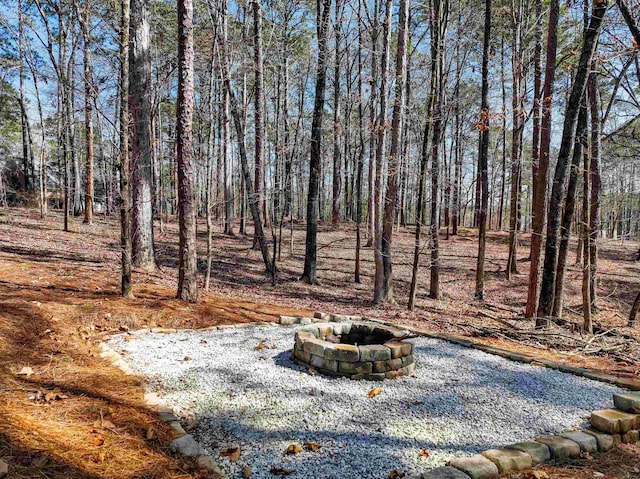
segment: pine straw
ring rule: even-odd
[[[27,228],[0,226],[0,269],[4,273],[0,279],[0,432],[0,458],[9,464],[11,478],[97,478],[114,479],[207,477],[191,462],[168,454],[167,445],[175,433],[143,403],[143,389],[139,378],[127,376],[99,356],[98,341],[114,332],[145,327],[203,327],[227,322],[272,321],[280,314],[295,314],[294,310],[203,295],[202,301],[193,306],[174,300],[174,290],[158,284],[154,274],[136,273],[135,300],[124,300],[118,296],[117,271],[112,271],[112,260],[103,257],[105,245],[113,238],[96,226],[91,238],[57,231],[50,221],[38,228],[32,223]],[[30,367],[34,374],[27,376],[18,374],[23,367]],[[89,240],[97,242],[94,249],[86,247]],[[47,240],[52,231],[56,242]]]

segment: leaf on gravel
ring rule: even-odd
[[[252,474],[252,470],[251,467],[247,466],[246,466],[242,468],[241,473],[243,478],[246,479],[250,478]]]
[[[185,356],[184,359],[184,361],[188,361],[192,359],[191,358],[190,356]]]
[[[240,457],[240,448],[238,447],[232,447],[220,452],[220,456],[227,457],[233,462],[236,462]]]
[[[35,373],[31,367],[24,366],[20,371],[16,373],[16,375],[21,376],[29,377]]]
[[[259,344],[254,347],[254,350],[261,350],[268,346],[266,346],[266,344],[265,340],[261,340]]]
[[[420,456],[426,458],[428,458],[430,455],[429,451],[425,449],[421,449],[419,453]]]
[[[295,454],[303,452],[303,448],[300,445],[296,444],[291,444],[286,448],[285,453],[288,454]]]
[[[196,428],[198,424],[199,423],[195,420],[193,420],[186,425],[185,428],[186,431],[190,431]]]
[[[306,448],[312,451],[312,452],[316,452],[319,448],[320,450],[321,445],[315,442],[304,442],[303,444],[305,448]]]
[[[415,401],[411,403],[415,406],[422,405],[425,403],[423,401]]]
[[[383,392],[383,388],[378,387],[371,390],[367,393],[368,397],[371,398],[375,397]]]
[[[200,344],[208,344],[208,342],[206,340],[202,339],[200,339]]]
[[[392,479],[403,478],[405,477],[405,473],[401,471],[397,470],[394,469],[389,472],[388,479]]]
[[[273,466],[270,469],[270,473],[274,475],[284,476],[288,476],[294,472],[294,470],[290,470]]]

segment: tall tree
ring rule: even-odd
[[[375,275],[374,288],[374,302],[379,303],[384,301],[384,263],[382,247],[382,212],[383,190],[383,169],[386,150],[386,124],[387,112],[388,80],[390,61],[392,0],[385,0],[385,16],[383,24],[383,43],[381,63],[381,73],[379,95],[379,112],[375,124],[377,138],[375,156],[374,208],[375,213],[374,244]]]
[[[558,29],[560,10],[559,0],[551,0],[547,36],[545,75],[542,97],[539,140],[536,136],[538,132],[534,130],[534,144],[532,164],[533,195],[532,202],[532,231],[530,251],[530,270],[527,301],[525,316],[530,318],[535,316],[537,305],[540,268],[540,262],[547,205],[547,190],[551,136],[553,96],[555,79]],[[537,328],[544,324],[541,319],[536,319]],[[534,108],[538,107],[534,103]],[[535,143],[539,141],[539,146]]]
[[[262,12],[260,0],[252,0],[251,5],[253,17],[254,68],[255,74],[254,116],[255,130],[255,166],[254,189],[259,207],[260,215],[265,223],[267,222],[264,192],[264,147],[265,141],[264,118],[264,66],[263,51],[262,28]],[[254,237],[254,245],[258,245]]]
[[[131,0],[131,8],[129,66],[129,106],[131,119],[130,126],[130,148],[133,189],[133,213],[132,217],[133,239],[133,264],[148,270],[157,269],[153,239],[153,204],[152,199],[153,177],[153,162],[151,120],[151,70],[149,8],[149,0]]]
[[[121,295],[128,298],[133,298],[131,279],[132,257],[131,220],[130,187],[129,136],[129,110],[128,106],[129,98],[129,84],[128,80],[129,72],[129,37],[130,15],[130,0],[120,0],[121,9],[120,30],[120,116],[119,120],[120,136],[120,209],[121,231],[120,243],[121,249]]]
[[[341,34],[343,18],[342,11],[343,11],[342,0],[336,0],[335,9],[335,20],[334,24],[335,36],[335,42],[334,53],[335,57],[334,66],[334,75],[333,80],[334,84],[333,101],[333,167],[332,196],[332,222],[334,226],[339,222],[340,218],[341,179],[340,138],[342,131],[340,123],[340,100],[341,92],[340,71],[342,54],[340,50],[341,46]]]
[[[421,248],[421,230],[424,219],[425,204],[424,200],[426,177],[429,155],[429,145],[432,140],[431,134],[434,120],[437,98],[440,94],[439,90],[442,78],[440,74],[443,63],[442,58],[442,42],[444,41],[443,18],[444,9],[441,0],[433,0],[431,5],[432,14],[430,18],[430,28],[433,33],[430,40],[431,64],[430,86],[427,103],[427,117],[425,123],[421,152],[419,174],[415,237],[412,276],[409,296],[408,309],[412,311],[415,309],[415,299],[417,294],[419,262]],[[438,262],[437,243],[430,248],[432,254],[431,259],[431,269],[439,267]],[[457,234],[457,216],[455,216],[454,228]]]
[[[325,100],[327,61],[327,36],[331,5],[331,0],[316,0],[317,16],[318,61],[311,135],[311,141],[309,171],[309,180],[307,198],[307,215],[304,268],[301,280],[310,284],[315,284],[317,280],[317,236],[319,205],[319,188],[322,151],[322,123]]]
[[[480,207],[478,213],[479,241],[477,260],[475,294],[475,298],[479,300],[484,299],[484,268],[486,244],[487,213],[488,205],[488,165],[489,131],[490,118],[488,96],[488,75],[490,48],[491,26],[491,0],[485,0],[484,36],[483,41],[482,74],[481,101],[480,119],[478,125],[480,132],[480,138],[478,164],[478,180],[480,184]]]
[[[603,20],[607,10],[608,0],[594,0],[591,17],[584,36],[579,62],[575,71],[575,75],[565,113],[562,138],[554,175],[551,196],[549,202],[548,221],[543,272],[537,316],[543,320],[537,319],[538,326],[541,320],[544,326],[544,319],[550,316],[553,304],[557,260],[558,236],[560,228],[561,212],[565,190],[564,186],[570,153],[574,142],[577,120],[580,104],[585,91],[592,61]]]
[[[93,118],[93,87],[91,59],[90,38],[91,0],[85,0],[84,16],[77,14],[81,20],[81,26],[83,37],[83,53],[84,75],[85,97],[85,149],[86,153],[85,188],[84,219],[84,223],[92,224],[93,218],[94,174],[94,143]]]
[[[177,148],[178,178],[179,252],[179,272],[177,297],[182,300],[190,302],[197,302],[196,224],[193,192],[194,164],[192,140],[194,97],[194,50],[193,27],[193,0],[178,0],[177,8],[178,24],[178,76],[176,150]]]
[[[408,24],[408,0],[400,0],[398,19],[395,81],[394,107],[392,116],[390,152],[388,166],[387,187],[384,211],[382,238],[382,248],[384,279],[384,301],[393,301],[392,256],[391,252],[393,228],[397,199],[398,182],[397,178],[399,165],[398,157],[400,153],[400,143],[402,136],[403,120],[405,103],[407,59],[407,53],[406,49]]]

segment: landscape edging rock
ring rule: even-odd
[[[468,339],[446,334],[423,330],[376,319],[373,322],[406,330],[418,335],[442,340],[470,348],[481,350],[489,354],[494,354],[517,362],[534,363],[567,373],[609,383],[635,391],[640,391],[640,381],[616,377],[584,368],[577,368],[552,361],[544,360],[525,354],[516,353],[491,346],[476,343]],[[512,465],[513,469],[505,469],[506,460],[501,462],[493,456],[502,451],[515,450],[532,458],[532,466],[542,463],[537,461],[517,443],[498,450],[488,450],[474,456],[454,459],[448,464],[472,479],[493,479],[499,477],[498,468],[500,468],[500,474],[523,471],[522,466]],[[621,441],[621,435],[612,435],[602,431],[592,434],[586,430],[564,432],[558,435],[541,437],[531,440],[548,447],[551,453],[545,463],[552,463],[565,456],[553,445],[568,447],[572,452],[566,454],[573,457],[576,453],[586,449],[584,444],[568,439],[574,435],[609,436],[614,444],[620,442],[638,442],[640,435],[639,430],[632,430],[633,435],[627,433],[626,441]],[[436,468],[414,475],[406,476],[407,479],[439,479],[443,477],[453,477],[443,468]],[[316,312],[313,318],[306,318],[305,324],[322,321],[343,321],[347,315]],[[302,324],[302,317],[288,317],[284,322],[278,322],[282,325]],[[640,429],[640,415],[612,409],[614,411],[636,417],[634,427]],[[349,320],[371,321],[371,318],[348,316]],[[487,467],[487,462],[494,464],[496,468]],[[600,451],[601,439],[596,442]],[[621,401],[618,399],[614,401],[616,405]]]
[[[213,479],[229,479],[215,460],[193,437],[185,431],[171,409],[154,393],[149,391],[146,383],[142,383],[145,391],[144,399],[148,407],[156,411],[160,420],[167,423],[176,432],[177,436],[169,444],[169,449],[173,452],[186,457],[195,458],[197,466],[201,468],[213,473]],[[98,343],[101,350],[100,356],[105,359],[128,375],[133,375],[134,373],[125,362],[122,356],[104,343]],[[169,331],[168,328],[153,328],[157,331],[146,329],[135,331],[133,335],[153,332],[160,333],[164,333],[177,332],[177,330]]]

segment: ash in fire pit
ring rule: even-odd
[[[297,362],[330,376],[348,377],[355,380],[361,379],[374,380],[392,379],[402,376],[415,374],[413,344],[405,340],[407,333],[396,328],[359,322],[340,322],[338,323],[317,323],[300,328],[296,333],[293,356]]]

